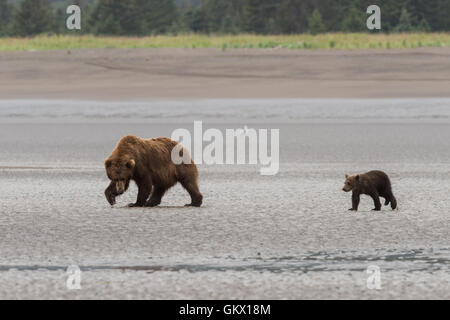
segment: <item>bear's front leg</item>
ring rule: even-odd
[[[357,211],[358,209],[359,204],[360,200],[360,194],[356,192],[353,192],[352,195],[352,208],[348,209],[351,211]]]
[[[112,181],[109,186],[107,188],[104,193],[107,200],[111,206],[115,205],[116,203],[115,199],[117,195],[116,194],[115,189],[115,185]]]
[[[163,187],[159,186],[155,186],[153,190],[152,194],[149,200],[146,204],[147,207],[153,207],[158,206],[161,202],[161,200],[167,189]]]
[[[132,203],[127,206],[131,207],[144,207],[150,195],[152,189],[152,185],[151,181],[147,180],[143,180],[145,181],[141,181],[137,182],[138,188],[138,194],[136,203]]]

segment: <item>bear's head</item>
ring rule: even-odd
[[[356,187],[359,182],[359,175],[355,175],[349,176],[350,175],[345,175],[346,180],[345,181],[344,186],[342,190],[346,192],[348,192],[352,190]]]
[[[106,172],[108,177],[115,185],[115,190],[116,195],[121,195],[127,190],[129,183],[133,176],[135,167],[135,161],[132,159],[127,157],[117,158],[111,157],[105,160],[105,164]]]

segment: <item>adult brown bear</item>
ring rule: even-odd
[[[345,185],[344,183],[343,191],[347,192],[352,191],[352,206],[349,210],[357,211],[361,194],[365,194],[371,196],[374,202],[375,207],[373,210],[377,211],[381,210],[381,205],[379,197],[385,198],[385,205],[391,204],[391,208],[394,210],[397,206],[397,202],[395,197],[392,192],[391,183],[389,178],[386,173],[376,170],[362,174],[352,175],[353,176],[346,175]]]
[[[178,182],[187,190],[191,198],[191,202],[188,206],[201,206],[203,197],[199,190],[198,183],[198,171],[196,165],[189,157],[190,163],[175,164],[172,160],[171,156],[172,150],[178,143],[166,137],[147,139],[143,139],[129,135],[122,138],[112,153],[105,161],[106,172],[111,182],[104,194],[111,205],[115,205],[115,197],[126,192],[129,186],[130,180],[134,180],[138,187],[138,194],[136,203],[129,204],[130,207],[141,207],[146,206],[151,207],[159,205],[163,196],[167,190],[173,186]],[[185,152],[183,148],[181,152]]]

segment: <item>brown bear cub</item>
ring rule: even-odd
[[[392,192],[390,180],[386,173],[379,171],[371,171],[366,173],[351,176],[347,175],[343,189],[346,192],[352,191],[352,206],[349,210],[357,211],[360,200],[360,195],[365,194],[371,196],[374,202],[375,208],[371,210],[377,211],[381,210],[381,205],[379,197],[383,197],[385,200],[385,205],[391,204],[391,208],[394,210],[397,206],[397,202]]]
[[[147,139],[142,139],[129,135],[122,138],[110,156],[105,161],[105,166],[107,175],[111,182],[104,194],[111,205],[115,205],[115,198],[127,191],[131,179],[138,185],[138,194],[136,203],[129,204],[130,207],[142,207],[146,206],[151,207],[159,205],[163,196],[167,190],[173,186],[178,182],[187,190],[191,198],[191,203],[187,206],[201,206],[203,197],[199,190],[198,183],[198,174],[197,167],[191,159],[189,163],[174,164],[171,157],[172,150],[178,143],[166,137]]]

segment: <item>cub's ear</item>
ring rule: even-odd
[[[129,169],[133,169],[135,166],[135,161],[132,159],[131,159],[126,163],[126,167]]]
[[[349,176],[348,174],[345,174],[345,175],[346,180]]]
[[[359,181],[359,177],[360,179],[359,175],[356,175],[355,179],[357,180],[355,181]]]
[[[111,166],[112,162],[112,161],[108,159],[106,160],[105,161],[105,167],[108,168]]]

